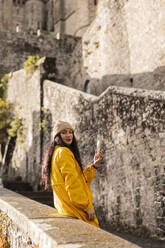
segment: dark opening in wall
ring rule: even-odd
[[[90,89],[89,86],[90,80],[86,80],[84,86],[84,92],[89,93],[90,93]]]
[[[13,4],[18,5],[24,5],[25,4],[27,0],[13,0]]]
[[[133,86],[133,78],[130,78],[130,82],[132,88]]]
[[[94,0],[94,5],[97,5],[97,0]]]

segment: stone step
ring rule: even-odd
[[[52,192],[40,192],[24,191],[17,191],[17,193],[18,193],[33,200],[34,200],[43,204],[47,204],[46,205],[54,207],[53,198],[53,196]]]
[[[29,183],[27,183],[20,181],[9,181],[5,180],[4,182],[3,180],[3,186],[6,188],[17,192],[18,191],[33,191],[33,189]]]
[[[6,181],[4,182],[3,183],[4,187],[22,195],[36,201],[46,205],[54,207],[53,200],[53,193],[50,191],[42,191],[34,192],[30,184],[24,182],[18,181]]]

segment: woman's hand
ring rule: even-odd
[[[87,211],[89,221],[90,220],[94,220],[95,216],[95,213],[93,209],[91,208],[90,207]]]
[[[99,166],[99,164],[102,159],[102,152],[100,148],[99,152],[96,151],[94,158],[94,164],[93,164],[95,168],[98,168]]]

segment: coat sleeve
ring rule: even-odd
[[[65,184],[65,188],[68,194],[70,200],[74,206],[83,210],[86,211],[90,208],[91,208],[89,199],[87,194],[80,179],[77,171],[76,168],[75,162],[71,152],[63,149],[60,153],[59,160],[59,168],[64,179]]]
[[[94,177],[96,172],[96,168],[93,167],[93,165],[88,166],[87,168],[85,168],[83,172],[85,177],[88,184],[90,184]]]

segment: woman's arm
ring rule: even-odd
[[[91,165],[86,168],[85,168],[83,172],[86,180],[88,184],[90,184],[94,177],[97,169],[94,167],[94,164],[91,164]]]
[[[90,184],[94,177],[97,169],[98,169],[100,161],[102,160],[102,154],[101,149],[98,153],[96,152],[94,157],[94,161],[89,167],[85,168],[83,172],[87,182],[88,183]]]

